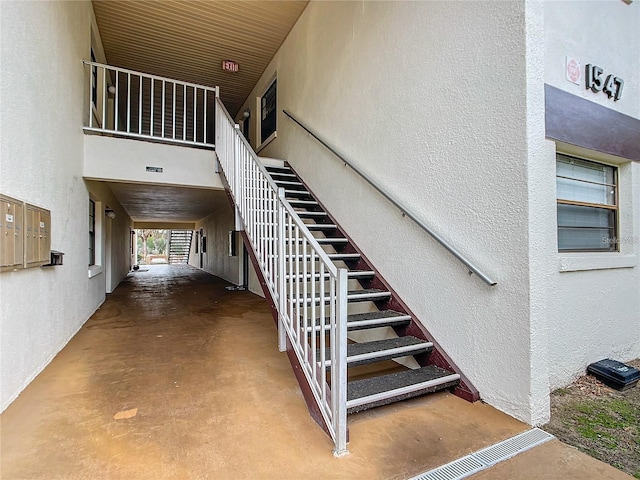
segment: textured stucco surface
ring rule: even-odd
[[[278,108],[291,111],[395,196],[499,282],[495,289],[470,276],[459,262],[279,112],[276,138],[260,154],[290,161],[344,227],[481,392],[483,399],[519,418],[531,421],[531,388],[527,222],[527,170],[525,9],[521,3],[383,2],[311,2],[243,107],[255,108],[256,100],[276,71],[278,79]]]
[[[190,186],[223,189],[220,177],[214,170],[214,154],[209,150],[193,148],[135,140],[94,135],[84,135],[84,177],[102,180]],[[146,172],[147,166],[164,168],[162,173]]]
[[[640,112],[638,72],[640,54],[638,5],[620,2],[382,3],[311,3],[242,108],[257,109],[257,98],[276,74],[278,79],[278,110],[289,110],[331,144],[498,281],[494,290],[467,275],[462,266],[334,157],[279,112],[276,137],[260,154],[289,160],[481,392],[486,401],[531,424],[545,423],[549,414],[548,390],[568,382],[590,362],[607,355],[626,359],[640,355],[640,282],[637,264],[639,221],[638,165],[619,159],[591,157],[621,165],[621,237],[631,238],[613,260],[558,255],[556,234],[555,143],[544,140],[544,86],[545,82],[637,118]],[[565,80],[564,65],[566,54],[600,65],[626,79],[624,101],[613,103]],[[560,272],[562,265],[580,265],[580,272]],[[259,138],[254,114],[251,137]]]
[[[128,273],[131,267],[130,250],[130,230],[133,226],[132,220],[107,185],[105,182],[87,181],[86,183],[92,197],[101,199],[103,206],[109,208],[114,211],[116,218],[112,220],[104,216],[105,234],[104,242],[105,248],[104,256],[106,291],[110,294]]]
[[[624,361],[640,356],[640,164],[575,147],[548,142],[550,147],[546,163],[555,166],[555,150],[619,166],[619,236],[622,240],[619,253],[557,254],[555,233],[556,206],[547,202],[537,202],[535,212],[549,220],[536,225],[538,232],[547,231],[546,238],[540,249],[531,252],[539,258],[547,257],[553,260],[553,265],[546,264],[546,298],[549,346],[549,384],[552,389],[565,385],[584,372],[589,363],[608,357]],[[556,87],[636,118],[640,118],[640,6],[636,1],[629,5],[621,2],[544,2],[545,82]],[[626,80],[622,98],[616,103],[601,92],[597,93],[585,89],[584,84],[576,85],[565,79],[565,56],[577,58],[584,65],[591,62]],[[531,186],[541,191],[549,189],[543,181]],[[555,196],[555,185],[551,184],[552,190],[541,197]],[[611,132],[615,136],[615,125],[605,125]],[[554,175],[554,169],[549,169],[548,176]]]
[[[636,1],[628,5],[623,1],[590,1],[586,2],[544,1],[544,43],[545,47],[544,74],[546,83],[617,111],[638,118],[640,113],[640,5]],[[604,69],[605,75],[612,74],[622,78],[625,82],[622,98],[615,102],[602,92],[595,93],[585,88],[584,77],[584,68],[586,64],[594,64]],[[565,79],[565,65],[567,56],[577,59],[582,67],[582,80],[580,84],[574,84]]]
[[[207,239],[207,251],[202,256],[202,269],[235,285],[241,284],[241,267],[242,255],[241,246],[238,245],[237,255],[233,257],[229,256],[229,232],[234,230],[234,213],[230,203],[220,202],[219,207],[209,216],[196,223],[196,231],[203,230],[203,234]],[[195,234],[191,248],[189,265],[200,267],[199,263],[200,253],[195,254]],[[238,237],[239,242],[243,241]]]
[[[36,268],[0,274],[1,383],[0,409],[4,409],[58,352],[104,300],[106,288],[104,271],[90,279],[87,274],[88,210],[89,193],[83,179],[83,140],[82,125],[85,109],[84,98],[85,74],[81,60],[89,58],[92,15],[90,2],[0,2],[1,37],[0,96],[1,110],[0,192],[51,210],[51,248],[65,253],[63,266],[52,268]],[[121,213],[112,226],[112,235],[126,229],[127,216]],[[97,192],[96,200],[117,209],[117,205]],[[122,275],[121,266],[113,270],[113,280]],[[112,251],[115,255],[122,247],[121,240]]]
[[[555,225],[551,223],[553,218],[547,211],[555,211],[555,185],[553,180],[555,173],[555,162],[552,146],[549,142],[544,141],[545,129],[544,77],[540,68],[544,61],[544,44],[539,40],[544,34],[544,2],[527,2],[526,53],[528,163],[527,168],[528,196],[529,286],[530,322],[530,362],[529,369],[531,382],[529,404],[530,412],[530,422],[534,424],[543,424],[548,421],[550,414],[550,406],[548,376],[548,329],[549,305],[547,301],[548,291],[548,277],[555,267]]]

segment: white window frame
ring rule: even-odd
[[[104,226],[104,207],[103,203],[90,196],[90,200],[94,202],[95,206],[95,215],[94,236],[95,246],[94,250],[95,260],[95,264],[88,267],[88,277],[92,278],[102,273],[104,269],[103,264],[104,242],[103,238]],[[89,217],[89,213],[87,210],[87,220]]]
[[[637,168],[634,162],[611,155],[562,142],[556,142],[556,153],[562,154],[612,166],[618,168],[618,235],[622,241],[619,245],[619,251],[609,252],[558,252],[558,269],[559,273],[620,269],[640,267],[638,252],[638,247],[640,243],[640,231],[635,231],[636,217],[640,212],[634,202],[634,172]],[[554,171],[556,157],[554,153]]]

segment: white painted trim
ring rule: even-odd
[[[256,148],[256,154],[259,154],[261,150],[262,150],[277,137],[277,131],[274,131],[269,137]]]
[[[586,255],[581,253],[574,255],[566,254],[559,257],[559,272],[566,272],[585,271],[611,269],[632,268],[638,266],[638,255],[623,255],[616,253],[597,255]]]
[[[92,278],[98,275],[103,273],[104,270],[102,265],[90,265],[88,269],[88,278]]]

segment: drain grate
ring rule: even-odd
[[[446,480],[461,479],[480,471],[487,467],[471,455],[469,455],[458,459],[450,463],[414,477],[412,480]]]
[[[459,480],[485,469],[554,438],[554,436],[537,428],[532,429],[486,448],[414,477],[409,480]]]
[[[555,437],[552,435],[537,428],[528,431],[471,454],[489,467],[499,462],[507,459],[547,441]]]

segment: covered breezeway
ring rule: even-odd
[[[129,274],[73,339],[0,417],[2,422],[1,473],[7,479],[131,479],[350,478],[407,478],[528,429],[526,425],[480,402],[472,404],[445,392],[353,415],[349,420],[352,437],[347,457],[333,458],[331,441],[311,419],[286,355],[278,352],[276,331],[266,300],[247,291],[226,290],[230,284],[191,266],[151,265]],[[557,465],[564,465],[568,478],[603,464],[568,449],[555,440],[548,466],[557,474]],[[518,457],[521,463],[531,454],[530,465],[544,466],[531,451]],[[567,455],[580,455],[580,461],[566,462]],[[503,478],[523,478],[508,472]]]

